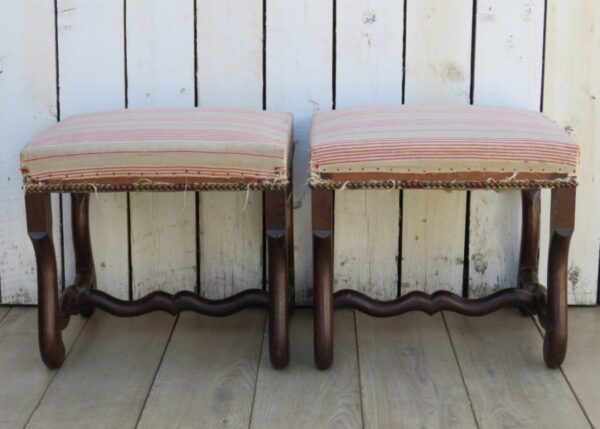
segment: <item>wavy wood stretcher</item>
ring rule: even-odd
[[[76,277],[75,282],[59,295],[55,254],[52,233],[52,214],[49,189],[30,189],[25,196],[28,233],[35,250],[38,278],[39,345],[43,361],[50,368],[59,368],[66,357],[61,332],[68,324],[71,315],[79,314],[89,318],[96,307],[116,316],[131,317],[155,311],[164,311],[174,315],[184,311],[194,311],[208,316],[221,317],[227,316],[246,308],[267,308],[269,315],[269,334],[271,363],[277,368],[284,368],[289,362],[289,342],[288,337],[289,315],[293,307],[294,288],[293,279],[292,185],[279,189],[265,189],[265,221],[268,251],[268,289],[250,289],[221,300],[211,300],[189,291],[173,294],[157,291],[135,301],[123,301],[97,289],[89,226],[89,193],[71,193],[73,241],[75,253]],[[82,187],[80,192],[93,192],[93,187]]]
[[[483,316],[504,307],[518,307],[525,316],[536,315],[545,331],[543,356],[547,365],[552,368],[559,367],[565,358],[567,343],[567,274],[569,246],[574,227],[575,211],[576,182],[573,178],[552,188],[552,194],[547,288],[539,283],[538,270],[540,231],[540,189],[522,189],[522,233],[518,283],[516,287],[501,290],[481,299],[468,299],[447,291],[439,291],[430,295],[422,292],[412,292],[389,301],[378,301],[357,291],[345,289],[333,293],[333,226],[334,190],[342,186],[341,181],[329,187],[313,186],[312,196],[315,317],[314,333],[315,361],[318,368],[328,369],[333,361],[333,310],[341,308],[353,308],[375,317],[389,317],[416,310],[432,315],[440,311],[450,311],[470,316]],[[520,187],[516,183],[509,187]]]

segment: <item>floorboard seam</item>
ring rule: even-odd
[[[61,370],[62,367],[57,369],[47,385],[35,406],[29,416],[26,422],[23,427],[24,429],[29,425],[30,421],[37,410],[41,404],[50,387],[54,381],[56,377]],[[65,363],[68,358],[70,354],[75,347],[78,341],[86,327],[89,321],[89,318],[85,318],[84,324],[79,332],[76,337],[68,351],[66,350]]]
[[[8,307],[8,311],[2,316],[0,316],[0,325],[2,322],[8,315],[11,312],[12,308],[13,307]]]
[[[448,324],[446,320],[444,312],[441,313],[441,314],[444,325],[455,359],[461,378],[467,397],[470,408],[472,412],[473,417],[476,427],[479,429],[481,428],[477,418],[471,397],[464,375],[456,350],[449,328]]]
[[[592,429],[595,428],[585,408],[581,402],[575,390],[563,369],[560,365],[559,370],[568,386],[575,399],[583,414],[588,423]],[[541,336],[544,337],[544,332],[540,325],[532,314],[531,319]]]
[[[136,421],[135,428],[137,429],[144,411],[146,407],[148,398],[149,398],[151,391],[156,380],[157,375],[162,365],[165,356],[169,346],[174,332],[179,320],[180,315],[178,314],[174,322],[167,340],[163,351],[158,364],[154,373],[152,380],[145,397],[141,408]]]
[[[248,424],[248,429],[250,429],[252,424],[254,411],[255,401],[257,389],[259,374],[261,366],[263,351],[264,343],[264,339],[267,334],[267,325],[268,317],[265,317],[263,327],[261,339],[258,359],[254,386],[251,406],[249,419]]]
[[[355,337],[356,351],[357,365],[359,388],[360,409],[361,413],[361,423],[363,428],[365,428],[364,411],[362,382],[361,367],[358,336],[357,319],[357,312],[353,310],[354,323]]]

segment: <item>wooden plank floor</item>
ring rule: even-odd
[[[324,373],[316,370],[312,362],[312,311],[296,310],[291,327],[291,365],[284,371],[273,370],[269,364],[265,313],[251,310],[221,320],[188,313],[175,318],[161,313],[133,319],[116,319],[98,311],[89,321],[74,317],[64,336],[69,357],[59,371],[46,370],[37,354],[36,308],[0,307],[0,428],[42,427],[47,428],[322,428],[329,427],[352,428],[496,428],[579,428],[600,427],[600,364],[600,308],[571,308],[570,313],[570,344],[566,363],[561,370],[549,370],[544,366],[541,353],[542,337],[534,321],[507,310],[482,318],[468,318],[448,313],[431,317],[418,313],[387,319],[375,319],[350,311],[337,311],[335,322],[336,359],[333,367]]]

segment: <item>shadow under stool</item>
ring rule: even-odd
[[[217,317],[227,316],[249,307],[268,308],[270,356],[273,367],[284,368],[289,362],[288,325],[294,298],[291,165],[293,156],[291,142],[292,119],[290,114],[248,110],[194,108],[196,109],[122,110],[69,117],[47,130],[27,144],[21,154],[21,168],[24,179],[27,227],[35,251],[38,281],[39,343],[42,359],[49,368],[59,368],[66,357],[61,332],[67,326],[70,316],[77,314],[89,317],[97,307],[116,316],[131,317],[155,311],[165,311],[174,315],[186,310]],[[188,290],[173,294],[157,291],[135,301],[122,301],[97,289],[89,226],[89,194],[95,192],[241,191],[262,190],[264,197],[264,213],[267,244],[268,289],[249,289],[221,300],[210,300]],[[70,193],[76,273],[75,283],[59,295],[56,260],[52,232],[51,193]]]
[[[524,315],[536,314],[544,330],[544,360],[549,367],[558,367],[564,360],[567,344],[567,281],[568,251],[575,220],[576,174],[580,149],[559,126],[539,112],[497,107],[457,106],[379,106],[348,109],[315,114],[311,132],[311,166],[313,255],[314,259],[314,346],[316,366],[321,369],[331,367],[333,360],[333,313],[335,309],[352,308],[376,317],[389,317],[416,310],[432,315],[440,311],[451,311],[470,316],[483,316],[504,307],[518,307]],[[333,247],[334,225],[334,190],[349,192],[356,189],[441,189],[450,191],[487,190],[520,190],[522,197],[522,233],[517,285],[494,293],[481,299],[467,299],[447,291],[439,291],[430,295],[416,290],[391,301],[379,301],[354,290],[345,289],[334,292]],[[548,288],[541,285],[538,279],[540,228],[540,191],[543,187],[551,189],[550,240],[548,259]]]

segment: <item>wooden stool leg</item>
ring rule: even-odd
[[[545,318],[546,330],[544,340],[544,358],[547,365],[552,368],[560,366],[565,358],[567,345],[567,285],[569,244],[574,229],[576,189],[552,189],[550,244],[548,264],[548,279],[547,306]]]
[[[539,283],[538,276],[539,246],[540,238],[541,191],[537,189],[527,189],[522,191],[522,228],[521,245],[518,275],[518,281],[519,287],[534,292],[535,286]],[[525,316],[531,316],[531,312],[521,307],[521,313]]]
[[[81,194],[71,193],[72,227],[75,258],[76,272],[75,287],[79,293],[86,289],[96,289],[96,284],[95,273],[89,226],[89,194]],[[80,314],[85,317],[90,317],[93,313],[94,307],[81,307]]]
[[[286,207],[287,191],[265,191],[266,228],[268,252],[269,313],[269,329],[270,357],[272,365],[278,369],[286,367],[289,361],[289,296],[288,254],[289,250],[287,232],[288,232]]]
[[[289,299],[290,311],[293,312],[295,308],[295,271],[294,250],[293,205],[293,198],[292,185],[290,185],[290,191],[287,196],[286,211],[287,233],[288,266],[289,286]]]
[[[333,362],[333,203],[334,191],[312,189],[312,214],[314,289],[314,355],[316,366],[322,370],[329,368]]]
[[[28,234],[33,244],[36,258],[38,289],[38,330],[40,353],[45,364],[52,369],[60,367],[65,359],[65,348],[62,340],[60,320],[56,261],[52,233],[52,222],[51,197],[49,193],[27,193],[25,197]]]

